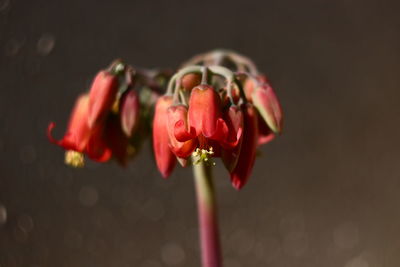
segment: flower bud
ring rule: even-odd
[[[257,80],[260,84],[267,83],[267,79],[266,76],[262,75],[260,75],[255,78],[256,80],[256,81],[250,77],[246,79],[244,83],[244,87],[243,87],[245,92],[246,98],[248,101],[252,102],[252,95],[254,91],[257,86],[256,82]]]
[[[120,115],[120,119],[123,132],[124,132],[127,137],[131,137],[136,128],[137,128],[139,120],[140,108],[139,98],[135,90],[130,90],[124,94],[121,99]]]
[[[103,70],[98,73],[95,78],[92,84],[89,94],[89,106],[88,123],[90,128],[92,128],[101,121],[105,119],[111,108],[115,100],[119,85],[118,84],[118,77],[112,74],[107,71]]]
[[[200,74],[192,73],[188,73],[190,74],[186,74],[182,79],[182,86],[185,90],[189,91],[193,89],[194,87],[199,85],[201,82],[201,76]]]
[[[262,86],[257,88],[252,95],[253,104],[258,110],[260,114],[267,124],[271,130],[275,133],[280,133],[282,130],[282,122],[283,118],[280,104],[272,88],[269,84],[263,84]]]

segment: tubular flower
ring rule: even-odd
[[[201,135],[207,138],[214,140],[223,140],[226,136],[227,132],[227,128],[226,123],[222,120],[221,104],[221,100],[219,96],[211,86],[203,85],[194,88],[191,93],[189,103],[189,109],[188,113],[189,119],[189,127],[194,129],[197,136]]]
[[[83,159],[83,153],[87,154],[93,160],[101,162],[107,161],[111,157],[111,152],[105,145],[102,139],[103,126],[99,125],[94,128],[90,128],[88,125],[89,95],[81,95],[78,99],[72,112],[66,133],[61,140],[56,140],[52,137],[51,133],[56,124],[52,122],[48,125],[48,136],[50,141],[62,147],[67,150],[65,159],[66,163],[75,167],[82,167],[84,162]]]
[[[153,124],[153,147],[157,166],[164,178],[167,178],[170,174],[175,166],[176,162],[176,158],[171,150],[170,146],[170,142],[168,132],[168,118],[167,109],[171,106],[172,102],[172,96],[161,96],[156,103]]]
[[[242,107],[244,120],[243,145],[240,152],[237,163],[235,167],[230,173],[233,186],[237,189],[241,189],[247,182],[250,176],[255,161],[257,145],[258,145],[258,123],[257,112],[252,104],[244,104]]]

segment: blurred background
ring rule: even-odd
[[[61,136],[76,96],[88,88],[95,73],[119,56],[135,66],[175,68],[194,54],[216,48],[230,48],[251,57],[269,77],[279,96],[285,112],[285,128],[282,137],[263,147],[248,185],[240,193],[233,189],[221,163],[215,167],[215,179],[218,196],[225,267],[265,266],[278,267],[400,267],[400,130],[399,121],[400,79],[399,2],[371,0],[237,1],[122,1],[79,0],[57,1],[0,0],[0,267],[47,267],[121,267],[200,266],[197,236],[197,218],[191,169],[177,168],[168,181],[163,180],[156,169],[148,146],[125,170],[113,163],[101,165],[90,162],[82,171],[63,165],[63,150],[49,143],[45,135],[49,121],[57,122],[56,136]]]

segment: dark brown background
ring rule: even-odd
[[[220,164],[215,168],[225,260],[228,267],[268,266],[281,267],[305,266],[310,267],[396,267],[400,265],[400,199],[399,108],[400,92],[398,75],[400,66],[399,1],[339,0],[210,2],[202,1],[86,1],[0,0],[0,235],[0,267],[55,267],[81,267],[104,266],[120,267],[199,266],[193,184],[190,169],[177,169],[168,181],[161,180],[147,147],[125,171],[114,164],[102,165],[91,163],[84,170],[76,170],[63,165],[63,151],[46,140],[45,130],[50,120],[58,122],[57,136],[61,135],[75,97],[87,87],[94,73],[118,56],[135,65],[149,67],[175,67],[194,54],[216,48],[231,48],[251,57],[271,79],[282,102],[286,116],[285,134],[262,149],[263,156],[258,159],[251,182],[239,193],[230,186],[227,175]]]

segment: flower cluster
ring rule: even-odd
[[[172,76],[166,71],[139,70],[115,60],[106,70],[100,71],[96,76],[88,93],[79,96],[72,112],[66,133],[61,140],[54,139],[51,134],[55,124],[51,122],[48,128],[48,134],[50,141],[66,149],[65,163],[79,168],[84,165],[84,155],[95,161],[104,162],[112,158],[122,165],[126,165],[129,158],[133,157],[141,146],[143,139],[152,132],[153,148],[157,166],[164,178],[169,176],[178,162],[183,166],[194,164],[215,164],[213,158],[221,158],[230,175],[233,186],[238,189],[242,188],[249,179],[255,160],[258,146],[270,142],[282,129],[282,113],[280,104],[270,84],[264,75],[260,74],[252,61],[247,58],[232,52],[219,50],[197,56],[186,62],[178,72]]]
[[[280,104],[271,86],[264,76],[258,74],[252,65],[247,64],[246,58],[228,53],[213,52],[194,59],[171,78],[166,94],[159,98],[156,104],[153,125],[153,146],[157,165],[162,175],[166,178],[170,175],[178,161],[184,167],[190,159],[194,165],[203,162],[213,164],[212,157],[220,157],[230,174],[233,187],[237,189],[242,188],[248,180],[254,164],[258,145],[270,142],[282,129],[282,113]],[[232,70],[221,65],[227,58],[237,65],[237,69]]]
[[[97,162],[105,162],[113,158],[120,164],[124,166],[129,158],[135,155],[148,128],[145,123],[150,115],[146,112],[158,97],[154,90],[141,90],[139,96],[137,88],[139,83],[139,88],[144,89],[143,84],[148,84],[141,73],[119,61],[114,61],[107,70],[102,70],[96,75],[88,92],[79,96],[73,109],[66,133],[61,140],[57,140],[52,137],[52,131],[55,126],[54,121],[48,125],[48,136],[50,141],[62,147],[66,150],[65,160],[66,164],[76,167],[84,167],[84,155]]]

